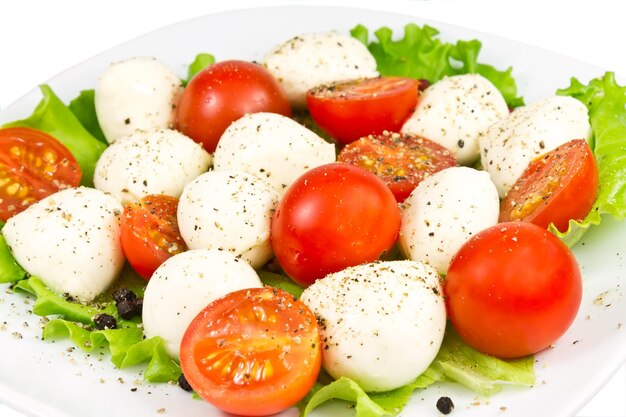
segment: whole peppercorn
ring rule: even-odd
[[[193,389],[189,383],[184,375],[182,373],[178,379],[178,384],[180,387],[182,389],[186,391],[193,391]]]
[[[98,330],[113,329],[117,329],[117,323],[115,317],[108,314],[97,314],[93,319],[95,325]]]
[[[436,404],[437,409],[442,413],[442,414],[447,415],[453,410],[454,406],[453,402],[452,401],[449,397],[444,396],[439,398]]]

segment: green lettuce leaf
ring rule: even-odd
[[[551,226],[550,230],[565,241],[571,247],[590,226],[600,224],[602,215],[608,214],[619,220],[624,220],[626,216],[626,87],[618,85],[613,72],[606,72],[603,77],[594,79],[586,86],[573,77],[568,88],[558,90],[557,94],[574,97],[587,106],[593,134],[590,143],[596,159],[599,175],[599,187],[596,201],[590,213],[580,222],[571,220],[567,231],[562,233]]]
[[[317,384],[309,395],[300,403],[301,417],[305,417],[315,408],[329,400],[343,400],[354,404],[356,411],[356,417],[372,417],[395,416],[403,409],[415,390],[425,388],[436,382],[448,381],[460,383],[481,395],[490,396],[500,391],[504,384],[532,386],[535,381],[533,356],[507,361],[478,352],[463,342],[449,324],[440,350],[428,369],[413,382],[397,389],[382,393],[367,393],[353,380],[343,377],[326,385]]]
[[[78,97],[71,101],[69,107],[79,121],[88,132],[95,138],[106,145],[108,145],[108,143],[98,121],[95,106],[95,91],[91,89],[81,91]]]
[[[106,145],[95,138],[85,129],[79,120],[69,108],[59,99],[48,85],[40,85],[43,98],[30,117],[9,123],[3,127],[28,127],[46,132],[61,142],[67,147],[76,159],[82,171],[82,177],[81,184],[87,186],[93,186],[93,175],[97,161]]]
[[[215,62],[215,58],[213,55],[206,53],[200,53],[196,55],[196,56],[193,62],[189,65],[187,75],[187,79],[183,80],[183,84],[187,85],[196,74],[202,70]]]
[[[297,298],[301,298],[300,297],[304,289],[301,287],[286,276],[275,273],[262,270],[258,270],[257,272],[261,280],[264,285],[273,287],[281,289],[287,292]]]
[[[369,30],[360,24],[351,30],[351,35],[365,45],[376,59],[378,71],[383,75],[394,75],[426,80],[433,83],[447,76],[470,73],[478,73],[491,81],[502,94],[509,107],[517,107],[523,105],[523,98],[517,96],[517,87],[510,68],[504,71],[497,70],[492,66],[477,62],[482,43],[477,40],[459,41],[455,44],[443,42],[435,37],[440,33],[437,29],[427,25],[421,27],[411,23],[405,26],[403,38],[394,41],[392,29],[383,26],[374,32],[377,41],[369,42]]]
[[[26,277],[27,273],[17,262],[13,256],[2,234],[0,234],[0,283],[11,283],[19,281]],[[5,223],[0,220],[0,232]]]

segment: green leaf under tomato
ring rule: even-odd
[[[351,30],[351,35],[366,45],[376,60],[377,68],[381,75],[394,75],[426,80],[433,83],[447,76],[471,73],[478,73],[491,81],[502,94],[509,107],[517,107],[523,105],[523,98],[517,96],[517,87],[510,68],[505,71],[500,71],[489,65],[478,63],[478,57],[482,44],[479,40],[459,41],[455,44],[443,42],[436,38],[440,31],[428,25],[420,26],[411,23],[405,26],[403,38],[394,41],[392,29],[383,26],[374,32],[378,41],[369,42],[369,30],[360,24]]]
[[[200,53],[196,55],[196,56],[193,62],[189,65],[187,75],[187,79],[182,81],[185,86],[186,86],[196,74],[215,62],[215,58],[213,55],[206,53]]]
[[[585,85],[573,77],[568,88],[558,90],[556,94],[574,97],[587,106],[592,132],[590,146],[595,156],[599,174],[599,186],[597,199],[589,214],[580,222],[571,220],[567,231],[563,233],[551,226],[550,230],[565,241],[568,246],[573,246],[590,226],[600,224],[602,215],[607,214],[618,220],[624,220],[626,216],[626,86],[618,85],[612,72],[606,72],[603,77],[591,80],[589,84]]]
[[[106,145],[95,138],[85,129],[79,120],[69,108],[59,99],[48,85],[40,85],[43,98],[29,118],[8,123],[2,127],[28,127],[48,133],[68,148],[77,161],[82,171],[81,185],[93,186],[93,176],[96,164]]]

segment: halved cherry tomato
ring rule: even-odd
[[[126,204],[121,223],[120,241],[127,259],[132,267],[139,275],[148,280],[156,269],[166,260],[170,257],[185,250],[186,246],[178,228],[177,216],[178,199],[167,195],[148,195],[138,202]]]
[[[291,185],[278,205],[271,224],[271,242],[274,253],[281,267],[293,280],[306,287],[329,273],[336,272],[351,266],[374,261],[391,249],[398,237],[400,224],[400,211],[392,193],[380,179],[370,172],[349,164],[333,163],[314,168],[301,176]]]
[[[338,142],[346,144],[365,136],[372,134],[376,135],[386,131],[399,131],[402,125],[415,109],[418,97],[418,80],[392,76],[333,83],[314,88],[307,93],[307,103],[308,109],[314,121],[326,132]]]
[[[404,201],[418,184],[426,177],[438,171],[457,165],[455,156],[444,147],[430,140],[417,136],[385,132],[380,135],[364,137],[345,146],[338,155],[338,161],[358,166],[375,174],[390,188],[398,202]]]
[[[532,161],[501,203],[499,222],[505,222],[519,220],[533,223],[546,229],[552,222],[558,230],[563,232],[567,230],[570,219],[581,220],[586,216],[591,209],[596,199],[598,187],[598,171],[594,155],[585,140],[577,139],[566,143]]]
[[[278,289],[266,287],[235,291],[209,304],[190,324],[182,339],[180,351],[180,363],[185,377],[196,393],[210,403],[224,411],[240,415],[259,416],[274,414],[293,406],[305,396],[314,385],[321,367],[321,348],[319,328],[315,316],[307,306],[286,292]]]
[[[283,89],[269,71],[257,64],[243,61],[231,60],[213,64],[196,74],[185,88],[176,111],[175,128],[204,146],[209,153],[214,152],[221,135],[231,123],[248,113],[269,112],[291,116],[291,106]]]
[[[31,204],[62,189],[76,187],[80,184],[82,172],[76,160],[69,150],[60,142],[45,132],[25,127],[0,128],[0,219],[4,221],[27,208]]]
[[[573,321],[579,309],[582,295],[582,283],[580,271],[574,256],[564,243],[547,230],[533,224],[524,222],[510,222],[495,225],[477,234],[461,247],[451,262],[444,284],[444,292],[450,321],[461,337],[471,346],[480,351],[502,358],[515,358],[535,353],[548,347],[564,334]]]

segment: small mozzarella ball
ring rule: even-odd
[[[264,65],[283,86],[292,105],[299,108],[306,108],[306,92],[311,88],[328,83],[363,78],[370,78],[378,76],[376,61],[365,45],[354,38],[334,32],[321,32],[299,35],[278,46],[269,52],[264,59]]]
[[[183,90],[181,80],[172,70],[154,58],[144,57],[139,57],[111,64],[101,75],[95,87],[95,105],[98,121],[108,142],[112,143],[119,138],[140,130],[148,130],[169,128],[173,126],[175,110]]]
[[[232,123],[221,137],[214,155],[214,162],[215,170],[243,171],[259,176],[274,186],[281,194],[303,173],[318,166],[334,162],[336,158],[334,145],[327,142],[313,132],[289,118],[278,114],[270,113],[253,113],[245,116]]]
[[[183,252],[168,258],[154,273],[149,280],[144,294],[142,315],[145,337],[159,336],[164,339],[166,349],[173,357],[178,358],[180,345],[184,332],[194,318],[211,302],[231,292],[241,289],[263,287],[259,277],[249,264],[224,251],[199,249]]]
[[[323,367],[334,379],[344,376],[355,380],[365,391],[374,392],[391,390],[411,382],[426,370],[439,351],[446,325],[446,314],[439,274],[432,268],[419,262],[407,261],[394,261],[360,265],[326,276],[304,290],[301,299],[319,319],[323,344]]]
[[[501,93],[490,81],[478,74],[466,74],[445,78],[435,83],[425,90],[421,96],[414,112],[401,129],[402,133],[412,134],[427,138],[449,149],[456,157],[458,163],[462,165],[471,164],[479,158],[479,151],[478,140],[480,132],[485,131],[491,124],[509,115],[508,107]]]
[[[128,136],[121,138],[106,148],[97,163],[94,174],[94,184],[97,189],[116,195],[125,203],[137,201],[149,194],[164,194],[174,197],[179,197],[184,187],[187,183],[206,171],[212,162],[212,156],[204,150],[201,145],[175,130],[166,129],[161,130],[136,132]]]
[[[210,171],[200,176],[186,186],[179,202],[177,215],[180,232],[189,249],[222,249],[249,262],[254,269],[260,267],[272,257],[272,249],[270,243],[270,224],[273,212],[279,200],[278,192],[274,187],[258,177],[244,172],[226,171]]]
[[[123,208],[117,199],[98,190],[84,187],[61,190],[41,200],[8,220],[2,232],[16,260],[28,273],[41,279],[47,287],[59,294],[66,294],[80,301],[89,302],[109,287],[118,275],[124,263],[125,259],[119,239],[120,227],[120,218]]]
[[[586,106],[578,100],[570,97],[562,96],[553,96],[516,109],[508,117],[497,122],[482,134],[479,140],[482,166],[490,175],[498,190],[500,197],[504,197],[532,160],[573,139],[590,139],[591,129]]]
[[[482,230],[497,223],[499,212],[499,200],[496,188],[487,173],[466,167],[453,167],[435,173],[422,181],[405,201],[401,213],[401,226],[399,240],[400,248],[407,258],[429,264],[444,275],[453,257],[463,244],[472,236]]]

